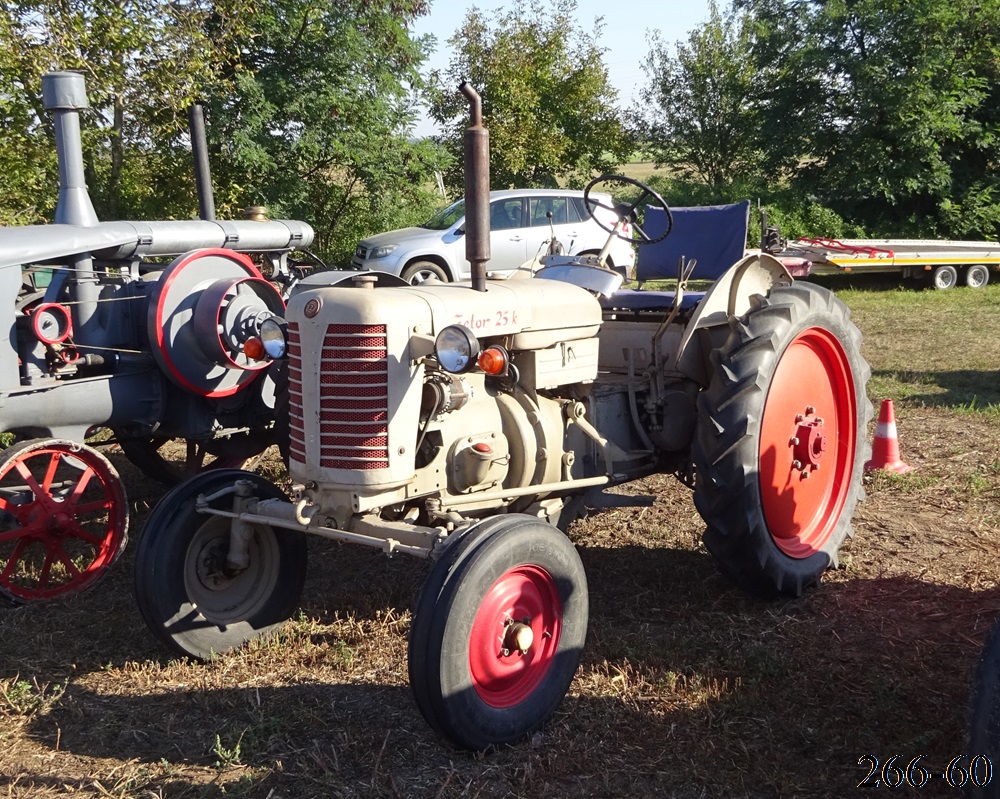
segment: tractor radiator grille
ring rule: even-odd
[[[287,327],[288,347],[287,353],[289,361],[289,407],[288,411],[289,419],[289,456],[302,464],[306,461],[304,426],[302,406],[302,359],[300,334],[296,323],[290,322]]]
[[[363,325],[333,324],[328,327],[323,343],[319,372],[321,407],[319,422],[320,466],[324,468],[349,469],[380,469],[389,467],[388,442],[388,373],[386,332],[385,325]]]

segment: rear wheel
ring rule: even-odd
[[[306,545],[303,533],[256,524],[248,546],[249,562],[245,569],[234,570],[227,564],[230,536],[230,519],[197,512],[198,495],[211,495],[235,485],[238,480],[250,481],[255,496],[264,499],[286,499],[285,494],[259,475],[237,470],[221,470],[202,473],[171,490],[155,507],[138,538],[135,566],[135,592],[140,613],[154,634],[176,652],[202,659],[231,650],[256,637],[273,633],[286,621],[298,604],[306,570]],[[233,494],[227,493],[210,501],[211,508],[232,509]]]
[[[445,282],[449,281],[446,271],[439,265],[430,261],[416,261],[405,268],[401,274],[401,278],[412,285],[418,285],[430,279],[435,279]]]
[[[530,516],[513,515],[487,521],[467,533],[436,563],[420,597],[409,639],[409,679],[421,713],[439,734],[461,747],[478,750],[518,740],[544,724],[562,700],[575,674],[586,636],[588,605],[585,571],[573,545],[556,529]]]
[[[872,410],[864,389],[871,370],[860,355],[861,336],[844,305],[828,291],[809,283],[797,283],[775,288],[740,320],[732,320],[729,340],[711,356],[714,368],[711,384],[699,397],[699,419],[692,451],[696,469],[695,502],[707,525],[704,540],[722,571],[744,589],[762,596],[797,595],[837,561],[837,551],[850,530],[850,518],[862,494],[861,479],[867,452],[865,432]]]
[[[967,796],[977,799],[997,799],[1000,795],[1000,780],[986,786],[984,770],[988,764],[1000,764],[1000,623],[993,628],[987,639],[982,651],[971,698],[971,714],[969,722],[969,745],[967,750],[976,761],[979,769],[974,780],[970,779],[966,786]],[[972,763],[967,761],[961,765],[972,768]]]
[[[965,271],[965,286],[972,288],[981,288],[988,284],[990,277],[989,267],[983,265],[972,265]]]

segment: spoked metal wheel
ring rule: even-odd
[[[116,471],[104,456],[85,445],[61,439],[36,439],[16,444],[0,455],[0,594],[13,602],[34,602],[64,597],[91,588],[104,576],[119,556],[127,540],[128,507],[124,488]]]
[[[167,485],[174,485],[207,469],[240,469],[252,458],[266,448],[267,442],[254,437],[243,436],[237,439],[212,441],[207,444],[193,440],[160,436],[150,436],[144,438],[120,439],[119,444],[125,456],[148,476]]]
[[[138,540],[135,565],[135,591],[140,613],[154,634],[176,652],[202,659],[231,650],[256,637],[274,632],[287,620],[299,602],[306,566],[306,546],[303,533],[254,524],[248,546],[248,563],[237,569],[229,564],[230,520],[198,512],[198,496],[221,494],[211,501],[211,507],[229,510],[233,505],[232,493],[220,493],[240,480],[249,482],[257,499],[286,499],[283,493],[261,476],[236,470],[207,471],[177,486],[160,501],[145,524]]]
[[[410,635],[409,652],[410,683],[421,712],[438,733],[461,747],[478,750],[514,741],[534,731],[549,718],[566,693],[578,666],[586,635],[588,608],[586,577],[575,548],[558,530],[530,516],[513,515],[490,520],[469,531],[446,552],[435,566],[423,590]]]
[[[704,540],[723,572],[748,591],[765,596],[780,594],[797,595],[837,561],[837,551],[850,530],[851,515],[862,494],[861,479],[867,451],[864,432],[872,410],[864,389],[871,370],[860,355],[860,333],[850,320],[847,308],[828,291],[811,284],[799,283],[776,288],[742,319],[733,321],[729,340],[712,355],[714,370],[710,386],[699,398],[699,419],[693,450],[696,471],[695,502],[707,525]]]

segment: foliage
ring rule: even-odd
[[[491,136],[491,185],[495,188],[553,185],[557,180],[572,185],[584,185],[595,171],[606,172],[627,155],[626,137],[615,108],[616,92],[610,85],[601,47],[597,44],[602,27],[599,19],[587,30],[576,26],[577,0],[560,0],[551,6],[536,0],[519,0],[507,11],[498,11],[491,22],[474,7],[449,42],[457,53],[445,71],[432,73],[430,114],[445,130],[442,140],[457,161],[445,176],[450,187],[462,186],[462,139],[468,123],[467,103],[455,90],[462,79],[468,79],[482,97],[483,117]]]
[[[750,30],[747,16],[733,12],[723,17],[712,0],[709,21],[691,32],[686,45],[678,43],[673,56],[658,30],[649,35],[650,50],[644,66],[649,82],[639,107],[633,110],[641,139],[649,144],[658,164],[672,167],[681,174],[698,179],[717,190],[738,178],[750,179],[760,175],[763,157],[758,131],[759,110],[754,104],[754,86],[757,79],[753,65],[743,57],[748,49]]]
[[[268,204],[274,216],[294,216],[313,223],[327,256],[345,257],[360,236],[400,221],[402,205],[422,217],[433,203],[425,191],[442,156],[431,143],[409,143],[406,133],[414,118],[412,90],[419,85],[418,67],[425,56],[425,42],[411,40],[407,25],[427,8],[423,0],[351,0],[333,5],[317,5],[306,0],[176,0],[6,0],[0,31],[0,108],[6,125],[0,135],[0,168],[12,187],[0,201],[0,221],[23,223],[51,217],[58,187],[48,121],[40,106],[40,77],[52,68],[84,71],[92,112],[84,120],[86,176],[100,219],[190,217],[197,209],[185,113],[194,100],[208,99],[208,127],[219,214],[233,216],[248,204]]]

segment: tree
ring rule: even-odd
[[[682,174],[703,181],[715,190],[739,180],[759,179],[764,163],[764,145],[760,136],[760,109],[755,97],[760,76],[748,56],[751,46],[751,27],[747,16],[732,11],[723,17],[713,0],[708,21],[690,33],[686,44],[676,43],[674,55],[657,30],[649,38],[650,50],[643,68],[650,80],[641,106],[634,111],[640,139],[651,147],[657,164],[671,166]]]
[[[210,148],[220,216],[236,216],[247,204],[267,204],[274,215],[293,216],[312,223],[327,254],[344,260],[361,236],[428,211],[427,190],[441,155],[430,144],[407,141],[425,43],[412,40],[406,26],[427,8],[423,0],[343,0],[335,5],[296,0],[4,0],[6,13],[0,27],[0,109],[9,125],[0,134],[0,153],[15,152],[22,163],[9,173],[19,188],[0,199],[9,220],[34,221],[25,210],[35,206],[39,216],[51,216],[57,188],[48,121],[40,107],[40,75],[53,68],[84,71],[92,110],[84,122],[87,179],[99,218],[192,216],[196,206],[185,110],[195,99],[207,101]]]
[[[491,132],[491,181],[493,188],[551,185],[560,180],[575,186],[587,182],[595,171],[608,171],[624,157],[629,147],[616,108],[617,92],[610,86],[601,48],[597,44],[602,26],[599,19],[589,31],[576,27],[577,0],[558,0],[553,7],[536,0],[518,0],[509,11],[498,11],[491,22],[475,7],[449,42],[456,52],[445,72],[434,72],[429,115],[445,128],[442,140],[458,160],[445,177],[452,187],[462,186],[462,135],[469,122],[466,102],[456,91],[461,79],[468,79],[482,97],[484,122]]]

